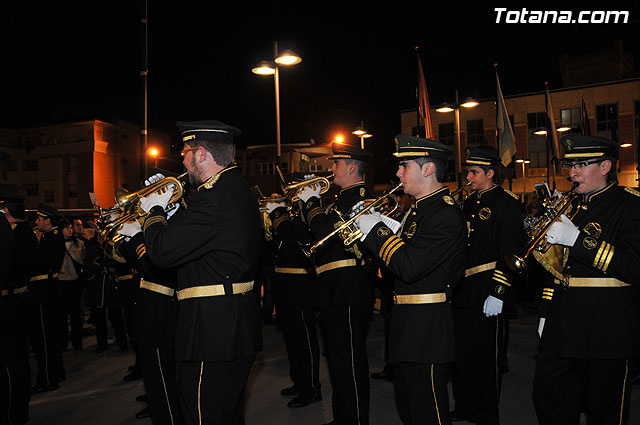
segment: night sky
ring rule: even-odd
[[[261,60],[273,59],[273,42],[278,40],[280,50],[291,49],[303,56],[302,64],[281,71],[282,143],[309,141],[326,144],[339,131],[347,135],[362,122],[375,137],[367,140],[367,147],[379,156],[386,156],[393,148],[393,136],[400,131],[400,110],[416,107],[417,62],[414,46],[419,46],[432,106],[453,99],[456,87],[462,98],[471,96],[482,99],[496,96],[493,63],[497,61],[504,95],[543,90],[545,80],[552,90],[561,86],[557,56],[564,50],[573,55],[609,47],[614,39],[623,39],[625,49],[636,52],[636,70],[640,58],[639,13],[630,12],[632,23],[608,25],[533,25],[495,24],[494,6],[476,2],[466,8],[456,1],[434,6],[428,2],[382,2],[378,8],[371,3],[333,2],[274,2],[258,5],[247,2],[173,2],[149,0],[149,126],[177,135],[175,120],[217,119],[239,127],[242,131],[238,145],[275,143],[275,109],[273,77],[258,77],[250,69]],[[123,119],[138,123],[142,120],[143,92],[142,77],[142,0],[77,0],[71,1],[24,1],[2,7],[1,127],[18,128],[95,118],[107,120]],[[608,2],[599,9],[623,10],[629,7]],[[521,9],[508,2],[509,11]]]

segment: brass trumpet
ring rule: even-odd
[[[320,193],[323,194],[329,190],[334,177],[335,176],[331,175],[327,177],[316,177],[308,180],[304,180],[299,182],[292,183],[288,185],[284,188],[284,196],[292,202],[297,202],[300,198],[298,197],[298,193],[302,188],[310,186],[320,185]]]
[[[386,208],[383,215],[390,216],[395,212],[398,207],[398,199],[393,193],[402,188],[403,184],[401,182],[387,193],[372,201],[365,203],[364,209],[345,220],[335,207],[332,210],[337,212],[340,217],[341,224],[333,231],[318,241],[308,249],[303,248],[303,252],[310,258],[328,241],[338,234],[346,247],[351,245],[364,235],[362,232],[355,224],[358,218],[365,214],[369,213],[371,210],[382,209],[390,202],[395,203],[395,207]]]
[[[546,240],[546,235],[553,224],[561,219],[561,215],[564,214],[572,221],[578,212],[586,207],[580,200],[580,195],[575,192],[579,183],[574,183],[572,189],[557,200],[554,204],[543,213],[536,222],[532,223],[526,231],[527,237],[527,249],[525,253],[520,256],[513,254],[505,254],[505,260],[506,264],[512,271],[520,273],[527,269],[526,258],[533,253],[537,261],[556,277],[562,278],[563,258],[564,249],[557,249],[563,247],[559,247],[549,250],[553,246]]]
[[[450,194],[453,198],[458,206],[462,208],[464,201],[468,196],[468,192],[466,188],[472,184],[472,182],[469,182],[454,191]]]

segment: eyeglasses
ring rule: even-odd
[[[183,157],[190,151],[196,150],[200,148],[198,147],[193,147],[195,148],[190,148],[182,149],[180,153],[181,156]]]
[[[592,164],[600,163],[604,160],[600,159],[595,159],[597,160],[590,160],[575,162],[566,162],[562,164],[562,167],[566,169],[570,169],[575,167],[576,169],[580,169]]]

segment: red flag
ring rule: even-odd
[[[425,78],[419,55],[418,56],[418,107],[419,113],[423,120],[425,128],[425,138],[435,140],[435,136],[432,128],[431,119],[430,107]]]

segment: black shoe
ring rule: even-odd
[[[291,400],[287,403],[287,407],[292,408],[297,408],[307,406],[307,405],[321,401],[322,399],[321,393],[318,391],[315,397],[304,396],[300,395]]]
[[[467,416],[463,415],[462,415],[455,410],[449,412],[449,418],[451,422],[457,422],[464,421],[468,421],[469,419]]]
[[[280,391],[280,394],[283,396],[291,396],[298,395],[300,392],[296,387],[294,384],[293,386],[285,388]]]
[[[150,411],[149,407],[145,407],[145,408],[135,414],[135,417],[139,419],[147,418],[150,417]]]
[[[142,377],[141,373],[136,370],[134,370],[123,378],[124,382],[128,382],[136,380],[143,378]]]
[[[136,397],[136,401],[141,402],[147,402],[147,395],[145,394],[143,394]]]
[[[31,394],[38,394],[59,389],[59,385],[57,384],[52,384],[47,386],[38,384],[31,388]]]

